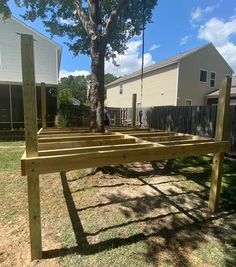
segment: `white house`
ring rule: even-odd
[[[39,32],[12,16],[11,18],[4,20],[0,17],[0,129],[3,128],[16,127],[23,124],[23,119],[22,84],[21,50],[20,39],[20,33],[33,35],[34,41],[35,67],[36,84],[39,86],[41,82],[45,82],[47,88],[55,88],[58,84],[62,49],[61,46]],[[50,97],[50,95],[47,91],[47,106],[49,110],[56,109],[56,98]],[[40,93],[37,89],[37,96],[40,97]],[[40,110],[40,105],[37,106]]]
[[[106,86],[107,92],[107,96],[106,103],[108,107],[131,107],[132,101],[132,94],[136,93],[138,106],[148,107],[153,106],[173,105],[173,106],[196,105],[206,105],[206,95],[218,89],[223,78],[227,75],[232,76],[233,70],[224,59],[214,46],[212,43],[193,49],[177,55],[166,60],[144,68],[143,90],[141,95],[141,72],[138,71],[126,76],[124,76],[112,82]]]

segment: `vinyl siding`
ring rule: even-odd
[[[226,75],[232,75],[232,71],[215,49],[212,45],[209,45],[187,57],[181,60],[179,64],[178,92],[177,97],[177,105],[185,105],[185,99],[192,99],[192,105],[206,105],[206,94],[215,90],[219,88],[221,82]],[[207,83],[200,82],[200,69],[207,70]],[[216,73],[215,87],[210,87],[210,73],[211,71]]]
[[[35,62],[35,66],[36,82],[39,83],[44,82],[51,85],[58,85],[58,64],[57,53],[58,47],[48,40],[21,24],[12,19],[7,19],[5,22],[0,19],[0,46],[1,56],[0,63],[1,61],[0,72],[0,82],[5,84],[5,82],[14,84],[21,83],[22,81],[21,54],[20,37],[17,33],[22,33],[29,34],[33,35],[35,40],[34,44]]]
[[[172,65],[156,70],[144,75],[143,89],[142,106],[145,107],[167,105],[175,105],[176,99],[176,93],[177,71],[177,64],[172,64]],[[109,107],[132,107],[132,94],[137,93],[137,103],[141,103],[141,85],[140,76],[123,82],[123,94],[120,94],[120,88],[119,84],[112,86],[107,88],[107,98],[105,104]]]

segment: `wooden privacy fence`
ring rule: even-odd
[[[215,137],[216,120],[217,110],[217,105],[208,105],[206,106],[168,106],[150,107],[142,108],[143,113],[142,120],[142,126],[167,131],[171,131],[190,134],[213,138]],[[230,110],[228,118],[228,129],[229,151],[234,154],[236,153],[236,106],[230,106]],[[122,124],[124,125],[132,120],[132,108],[121,108],[120,114],[123,116],[121,120]],[[140,108],[137,108],[136,117],[136,125],[138,125],[138,115]]]
[[[213,138],[215,137],[217,106],[213,105],[214,106],[194,106],[190,107],[182,106],[177,107],[169,106],[146,108],[143,109],[143,113],[145,113],[145,119],[144,124],[147,124],[149,127],[164,130],[171,131],[175,131],[183,133],[187,133],[197,135]],[[228,137],[230,149],[230,152],[236,153],[236,106],[230,106],[230,110],[228,118]]]

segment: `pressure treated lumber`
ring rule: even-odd
[[[46,90],[45,83],[41,83],[41,112],[42,128],[45,129],[47,127],[46,122]]]
[[[226,77],[223,81],[220,88],[219,93],[218,105],[217,116],[216,126],[215,139],[217,141],[227,140],[227,128],[229,108],[230,97],[231,83],[231,77]],[[212,212],[216,212],[218,208],[219,204],[220,195],[222,178],[223,171],[224,153],[219,151],[214,154],[213,160],[211,180],[211,183],[209,199],[209,208]]]
[[[40,137],[39,140],[40,143],[49,142],[59,142],[72,141],[76,141],[97,140],[118,139],[123,138],[123,136],[121,136],[113,134],[92,135],[87,134],[89,135],[80,136],[82,135],[77,135],[73,136],[69,135],[65,136],[47,137]]]
[[[39,151],[39,156],[47,156],[60,155],[73,154],[82,153],[95,152],[99,153],[100,151],[119,150],[127,149],[146,148],[154,146],[152,145],[154,144],[144,143],[132,143],[134,144],[130,144],[110,145],[101,146],[83,147],[75,148],[63,149],[59,149],[47,150]]]
[[[37,112],[36,97],[35,78],[34,57],[33,36],[31,35],[21,34],[21,47],[22,69],[23,92],[24,110],[25,140],[26,144],[26,157],[34,157],[38,156],[37,137]],[[31,249],[31,259],[42,259],[42,250],[41,229],[40,204],[39,181],[39,175],[33,172],[27,175],[28,192],[29,214],[30,237]]]
[[[72,148],[79,147],[85,147],[98,146],[109,145],[124,144],[128,144],[135,143],[135,138],[133,137],[129,137],[131,138],[124,138],[126,139],[121,138],[117,139],[105,139],[93,140],[77,141],[57,142],[39,143],[38,148],[39,146],[39,150],[54,149]]]
[[[96,167],[133,162],[141,161],[147,161],[169,159],[188,156],[205,154],[210,152],[214,153],[219,151],[222,152],[227,151],[228,142],[211,142],[207,143],[200,143],[193,146],[192,144],[188,144],[169,146],[154,147],[148,148],[126,149],[121,150],[103,151],[88,153],[74,154],[59,156],[49,156],[30,158],[25,158],[25,169],[28,174],[35,173],[40,174],[64,171],[83,168]]]

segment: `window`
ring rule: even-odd
[[[192,106],[192,99],[186,99],[185,102],[185,106]]]
[[[215,72],[211,72],[210,81],[210,85],[211,87],[215,87],[216,73]]]
[[[200,70],[200,81],[203,82],[207,82],[207,71],[203,70]]]
[[[120,84],[119,89],[120,94],[123,94],[123,84]]]

